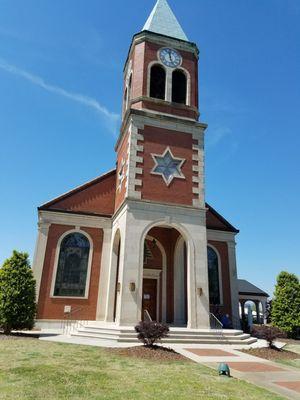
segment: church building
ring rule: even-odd
[[[166,0],[158,0],[142,30],[133,36],[124,68],[124,80],[122,122],[115,146],[116,168],[38,207],[38,235],[33,267],[37,285],[37,323],[56,326],[68,313],[73,320],[93,321],[118,327],[132,327],[145,318],[168,323],[172,326],[190,329],[210,329],[213,315],[228,314],[234,326],[238,328],[239,304],[235,246],[235,236],[239,231],[205,201],[204,158],[205,123],[201,122],[198,104],[198,71],[199,51],[196,44],[188,39]]]

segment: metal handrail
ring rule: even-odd
[[[152,319],[147,309],[144,309],[144,318],[145,322],[147,320],[150,322],[152,322]]]
[[[73,329],[78,329],[79,325],[80,326],[84,327],[85,326],[82,321],[85,321],[83,320],[77,320],[73,318],[74,314],[75,314],[84,309],[84,307],[77,307],[69,312],[64,314],[64,319],[62,322],[62,330],[64,334],[69,334],[72,330]],[[88,321],[84,322],[87,323],[87,322]]]
[[[219,326],[220,329],[223,329],[223,325],[221,321],[212,313],[210,311],[210,315],[213,321],[215,321],[215,323],[218,327]]]
[[[210,323],[211,329],[213,329],[216,333],[220,341],[222,341],[222,342],[227,340],[225,336],[223,334],[223,325],[221,321],[212,313],[211,312],[209,313],[210,317]]]

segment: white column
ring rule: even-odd
[[[207,267],[207,248],[206,227],[199,224],[199,225],[190,226],[189,232],[191,236],[190,243],[187,243],[188,249],[187,265],[188,303],[188,328],[198,328],[207,329],[210,327],[209,308],[208,268]]]
[[[50,223],[42,222],[38,222],[38,237],[36,243],[35,251],[34,255],[32,268],[35,280],[36,280],[36,301],[38,301],[39,297],[40,288],[43,268],[46,249],[47,244],[48,234]]]
[[[234,240],[227,242],[228,250],[229,269],[230,275],[231,300],[231,304],[233,321],[233,327],[237,329],[240,329],[239,317],[239,299],[237,274],[236,261],[236,244]]]
[[[117,278],[118,262],[119,238],[116,238],[116,229],[111,236],[111,240],[109,252],[109,259],[108,264],[109,262],[107,285],[106,299],[105,312],[105,316],[104,320],[107,322],[114,322],[114,311],[116,291],[116,282]],[[121,232],[121,237],[120,239],[122,244],[123,238],[123,232]]]
[[[172,102],[172,77],[173,69],[171,68],[166,67],[166,101],[171,102]]]
[[[267,324],[267,299],[263,299],[265,300],[261,300],[262,307],[263,317],[263,324]]]
[[[140,247],[141,237],[141,231],[138,225],[130,215],[127,215],[126,232],[124,238],[121,242],[120,256],[119,273],[120,291],[118,295],[117,304],[116,323],[120,325],[135,325],[141,320],[142,302],[143,265],[142,261],[143,251]]]
[[[174,326],[181,326],[185,324],[185,290],[184,285],[185,281],[184,276],[184,242],[183,238],[178,241],[175,251],[174,260]]]
[[[96,319],[99,320],[105,320],[105,313],[107,301],[108,285],[109,278],[110,260],[111,240],[112,242],[111,235],[111,228],[107,228],[103,230],[103,239],[102,248],[101,263],[99,266],[100,270],[99,279],[99,286],[97,306]]]

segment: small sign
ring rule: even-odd
[[[151,296],[150,298],[150,294],[144,294],[144,300],[150,300]]]
[[[67,305],[65,305],[64,308],[64,313],[71,313],[71,306]]]

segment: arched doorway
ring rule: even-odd
[[[149,230],[144,241],[143,258],[143,279],[142,302],[142,319],[149,317],[153,320],[166,322],[175,326],[186,326],[187,322],[187,251],[185,241],[181,233],[175,228],[168,226],[157,226]]]

